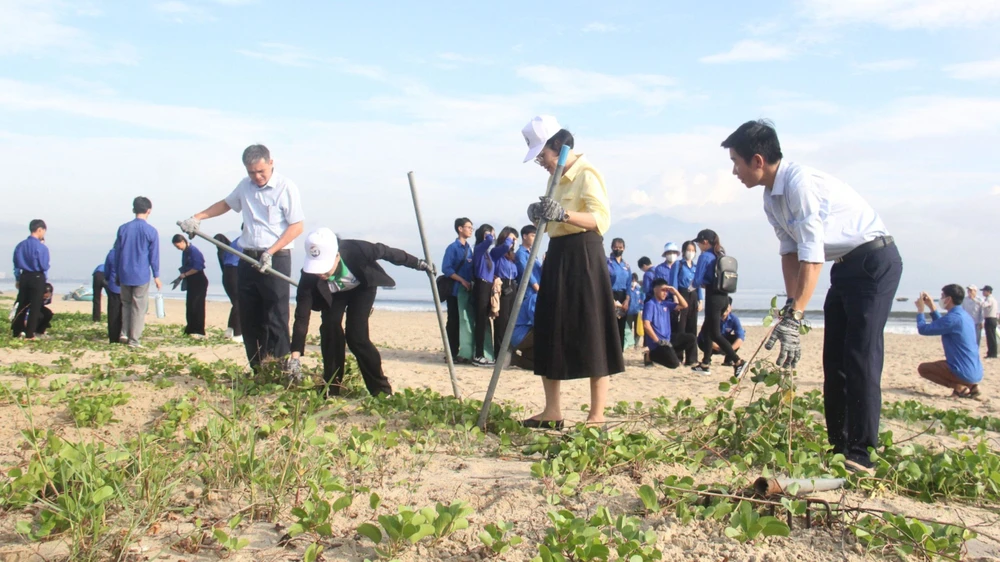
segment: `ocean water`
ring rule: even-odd
[[[431,312],[435,310],[430,286],[423,288],[380,289],[376,297],[375,308],[379,310],[405,312]],[[742,290],[733,295],[735,312],[745,326],[760,326],[769,309],[771,300],[777,294],[770,290],[752,289]],[[886,333],[916,334],[915,307],[912,299],[906,302],[894,302],[886,328]],[[823,318],[822,307],[825,294],[818,294],[811,300],[807,309],[807,318],[813,327],[819,328],[823,327]],[[55,300],[83,285],[90,288],[92,282],[88,281],[62,281],[53,283],[55,291]],[[207,300],[212,301],[229,302],[219,282],[209,285]],[[172,299],[185,299],[184,292],[169,290],[169,286],[165,286],[164,297]],[[8,295],[17,293],[10,280],[0,285],[0,291]],[[779,305],[784,303],[784,297],[778,297]],[[291,297],[294,302],[294,289]],[[907,294],[900,290],[899,295]]]

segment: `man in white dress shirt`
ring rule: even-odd
[[[260,261],[255,265],[240,260],[238,271],[238,298],[244,345],[251,367],[257,370],[265,357],[282,358],[290,353],[289,328],[290,284],[266,273],[270,268],[289,276],[291,272],[291,253],[294,240],[302,233],[304,217],[298,189],[293,181],[274,171],[274,163],[267,148],[262,145],[252,145],[245,149],[242,159],[248,173],[227,197],[181,223],[181,229],[193,237],[202,220],[219,216],[231,210],[241,213],[244,225],[240,238],[243,253]]]
[[[969,285],[967,288],[966,296],[961,305],[973,320],[976,333],[976,343],[977,347],[981,345],[981,337],[983,330],[984,317],[983,316],[983,303],[981,298],[977,296],[978,288],[974,285]]]
[[[782,269],[788,297],[779,322],[764,347],[771,350],[779,340],[782,346],[776,363],[782,367],[794,368],[800,356],[800,326],[825,261],[835,262],[830,271],[831,285],[824,304],[824,400],[828,435],[834,454],[844,454],[847,469],[867,471],[872,467],[869,449],[877,447],[881,405],[881,378],[884,356],[884,329],[902,273],[902,261],[893,239],[875,210],[849,185],[823,172],[784,160],[776,132],[768,121],[751,121],[743,124],[721,144],[729,151],[734,173],[748,189],[763,184],[764,211],[779,241]]]

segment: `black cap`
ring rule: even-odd
[[[984,291],[988,291],[992,293],[993,291],[992,287],[989,285],[984,285],[982,289]]]
[[[698,234],[694,240],[694,242],[706,242],[712,244],[716,243],[718,239],[718,235],[712,230],[708,229],[702,229]]]

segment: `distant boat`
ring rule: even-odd
[[[909,300],[908,297],[897,297],[896,300],[898,302],[906,302]]]
[[[63,300],[88,301],[92,301],[94,297],[92,289],[82,285],[79,288],[63,296]]]

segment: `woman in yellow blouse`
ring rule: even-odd
[[[624,361],[602,237],[610,225],[609,203],[602,175],[580,154],[570,151],[564,167],[563,175],[551,198],[545,197],[528,208],[529,219],[536,223],[542,219],[548,221],[546,231],[551,238],[543,265],[542,280],[537,298],[534,330],[535,344],[534,374],[542,376],[546,407],[541,413],[522,422],[527,427],[562,427],[563,419],[560,398],[560,385],[563,380],[590,378],[591,402],[587,424],[603,423],[610,374],[624,372]],[[522,131],[530,147],[525,162],[533,160],[553,175],[563,145],[573,149],[574,139],[570,132],[561,128],[552,116],[535,117]]]

